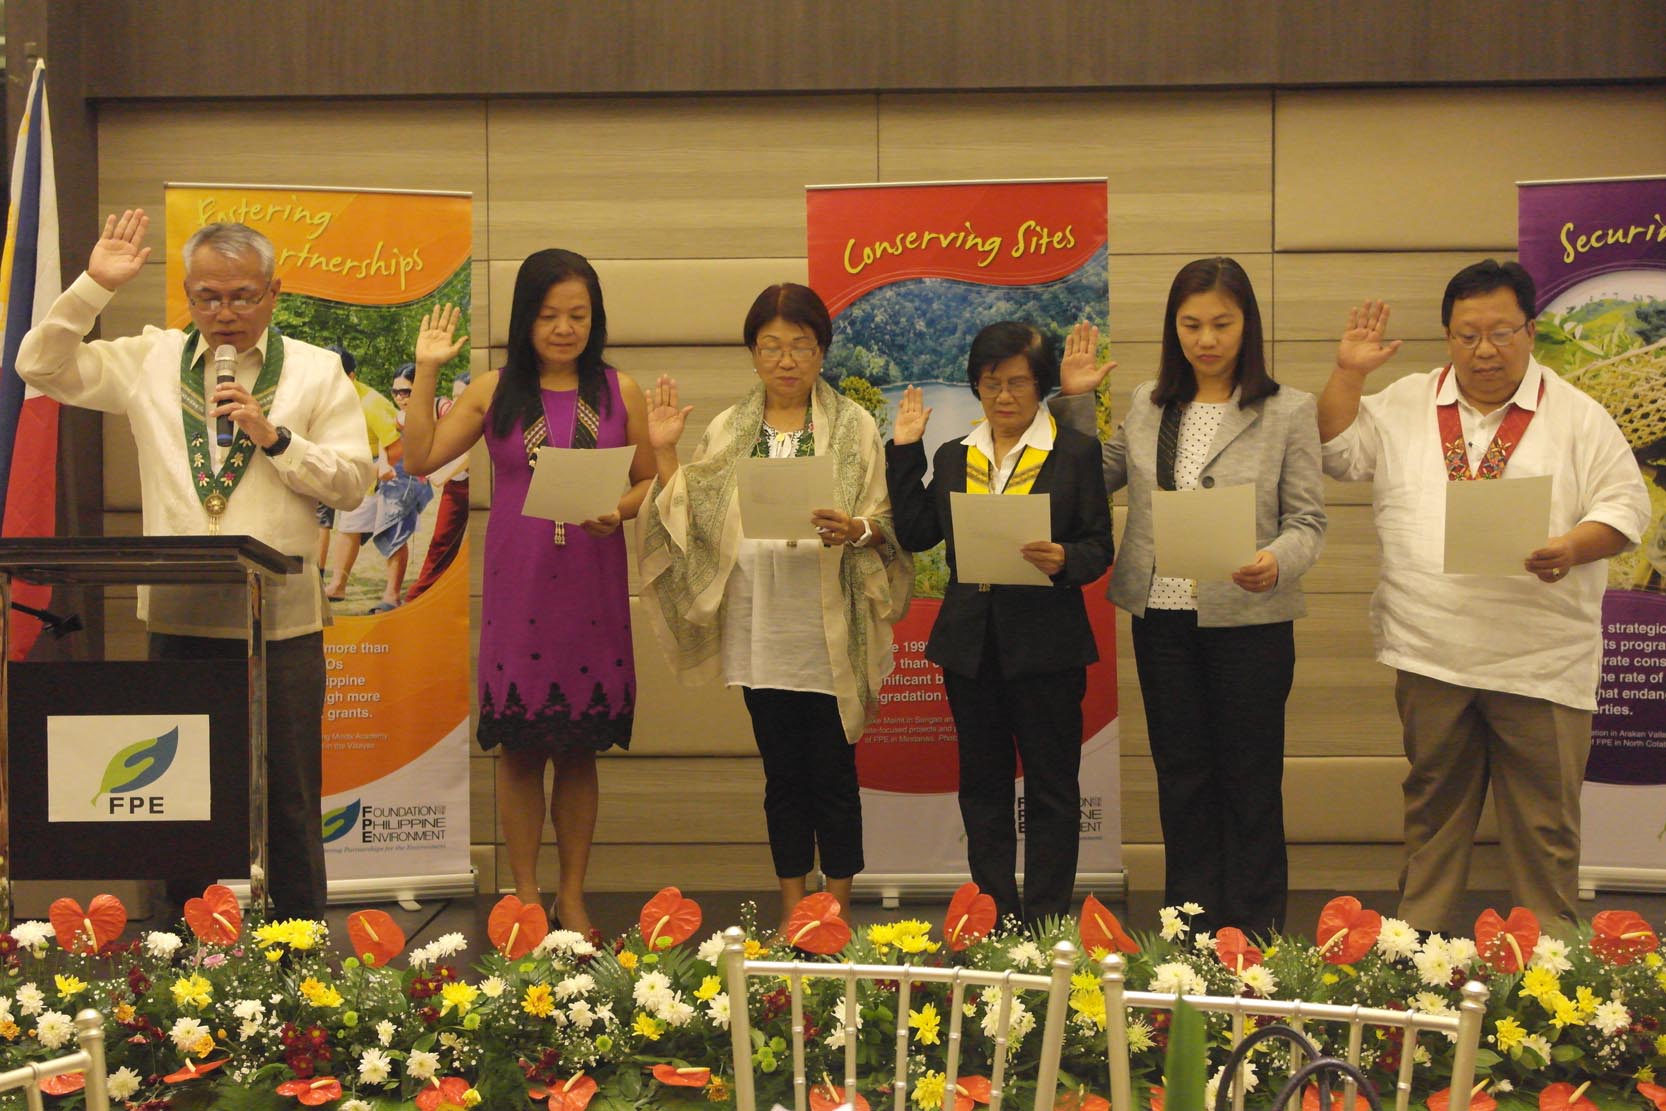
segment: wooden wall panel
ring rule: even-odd
[[[1271,98],[1266,92],[1216,93],[1204,99],[1190,93],[890,95],[879,100],[879,179],[889,182],[994,178],[1107,177],[1111,254],[1174,253],[1192,255],[1266,252],[1271,248],[1272,123]]]
[[[1483,254],[1513,250],[1517,229],[1517,180],[1659,174],[1666,165],[1666,87],[1360,90],[1343,97],[1331,92],[1281,92],[1275,98],[1274,191],[1278,250],[1472,250]],[[1657,33],[1654,50],[1666,43],[1666,33]],[[1453,15],[1470,9],[1441,6]],[[1512,20],[1491,30],[1521,26]]]
[[[489,107],[487,137],[492,154],[492,258],[517,260],[542,247],[565,246],[593,258],[640,259],[803,257],[805,241],[802,187],[809,182],[871,181],[875,172],[874,99],[858,96],[803,99],[656,99],[494,103]]]
[[[1280,253],[1273,255],[1275,338],[1280,341],[1323,340],[1334,344],[1345,326],[1349,309],[1370,298],[1390,303],[1390,336],[1410,340],[1437,340],[1445,337],[1440,318],[1440,305],[1446,285],[1458,270],[1485,257],[1514,259],[1514,251],[1500,250],[1488,252],[1435,251],[1356,254],[1341,252],[1309,253]]]

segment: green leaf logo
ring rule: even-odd
[[[139,741],[125,747],[112,758],[103,775],[100,788],[88,805],[95,806],[104,794],[131,792],[152,784],[169,769],[178,751],[179,730],[177,726],[160,736]]]

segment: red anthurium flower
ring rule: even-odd
[[[656,1080],[667,1086],[680,1086],[698,1088],[704,1088],[710,1079],[710,1068],[679,1067],[671,1064],[661,1064],[653,1067],[652,1073]]]
[[[406,940],[402,931],[388,913],[380,910],[362,910],[350,914],[347,919],[348,933],[355,953],[370,967],[382,967],[402,951]]]
[[[1302,1111],[1319,1111],[1319,1096],[1317,1086],[1310,1084],[1304,1088],[1302,1099]],[[1341,1111],[1341,1101],[1342,1093],[1339,1086],[1332,1091],[1329,1107],[1332,1111]],[[1370,1111],[1370,1103],[1363,1095],[1356,1092],[1353,1111]]]
[[[1163,1087],[1154,1085],[1149,1090],[1148,1099],[1150,1111],[1164,1111],[1165,1105],[1165,1091]]]
[[[845,1089],[834,1084],[829,1076],[824,1072],[820,1083],[812,1085],[809,1096],[810,1111],[834,1111],[848,1102],[854,1107],[855,1111],[870,1111],[870,1104],[858,1091],[847,1098]]]
[[[988,934],[995,924],[997,917],[995,902],[992,897],[981,892],[975,883],[969,882],[960,887],[950,902],[942,930],[951,950],[962,951],[974,942]]]
[[[975,1076],[963,1076],[957,1078],[953,1094],[955,1111],[971,1111],[975,1104],[989,1104],[991,1095],[991,1085],[987,1078]]]
[[[597,1081],[580,1072],[553,1089],[542,1090],[532,1098],[548,1098],[548,1111],[584,1111],[598,1091]]]
[[[674,886],[664,888],[644,905],[639,920],[640,933],[649,951],[654,952],[680,944],[695,934],[701,928],[702,914],[697,903],[682,896],[680,890]]]
[[[1592,920],[1593,933],[1591,944],[1592,950],[1611,963],[1619,965],[1629,964],[1658,947],[1658,937],[1643,918],[1634,911],[1624,910],[1600,911]]]
[[[1540,925],[1531,911],[1520,906],[1512,908],[1508,918],[1501,918],[1495,910],[1489,908],[1480,915],[1475,924],[1474,935],[1479,955],[1494,969],[1507,974],[1516,973],[1523,970],[1540,937]]]
[[[49,907],[49,917],[59,945],[66,951],[90,954],[98,952],[104,945],[120,936],[125,928],[128,918],[125,908],[119,899],[109,894],[98,894],[84,911],[77,900],[67,897],[57,899]]]
[[[1108,1100],[1103,1097],[1089,1093],[1084,1089],[1063,1091],[1054,1101],[1054,1111],[1111,1111],[1111,1106]]]
[[[230,889],[215,883],[205,889],[202,897],[189,899],[183,909],[184,918],[188,926],[201,942],[216,945],[229,945],[237,941],[241,933],[242,915],[237,899]]]
[[[1489,1081],[1483,1079],[1475,1085],[1471,1093],[1469,1107],[1471,1111],[1496,1111],[1497,1104],[1495,1099],[1484,1091]],[[1450,1086],[1430,1095],[1426,1101],[1429,1111],[1449,1111],[1451,1099],[1451,1090]]]
[[[1351,896],[1339,896],[1329,902],[1322,910],[1315,933],[1315,939],[1325,960],[1334,964],[1352,964],[1370,951],[1381,931],[1382,917],[1379,912],[1363,909],[1358,899]]]
[[[789,916],[786,933],[789,944],[807,952],[825,955],[839,952],[850,942],[851,930],[840,916],[841,904],[830,893],[818,892],[800,901]]]
[[[340,1099],[344,1092],[338,1080],[332,1077],[319,1077],[321,1078],[291,1080],[279,1085],[276,1090],[279,1095],[295,1096],[302,1105],[317,1106]]]
[[[470,1087],[468,1081],[460,1077],[448,1077],[441,1079],[435,1079],[426,1084],[415,1098],[415,1104],[419,1111],[465,1111],[466,1107],[465,1097]]]
[[[492,944],[507,958],[513,960],[525,955],[538,945],[548,932],[548,920],[542,907],[535,903],[530,904],[522,903],[514,894],[504,895],[489,914],[487,932]]]
[[[1215,936],[1215,949],[1217,957],[1229,968],[1240,974],[1247,968],[1263,963],[1263,952],[1252,944],[1240,929],[1231,926],[1219,929]]]
[[[1660,1111],[1666,1111],[1666,1087],[1646,1082],[1639,1082],[1636,1087],[1640,1095],[1647,1099]]]
[[[188,1060],[183,1068],[163,1077],[165,1083],[179,1083],[198,1079],[228,1063],[230,1057],[210,1061],[192,1062]]]
[[[83,1090],[85,1086],[85,1075],[82,1071],[49,1076],[42,1079],[39,1084],[40,1092],[51,1095],[63,1095]]]
[[[1597,1111],[1597,1104],[1584,1095],[1591,1082],[1587,1081],[1576,1087],[1570,1083],[1560,1082],[1548,1085],[1540,1094],[1539,1103],[1540,1111]]]
[[[1079,933],[1085,950],[1090,954],[1101,952],[1139,953],[1140,947],[1123,929],[1116,917],[1096,898],[1090,895],[1084,899],[1079,921]]]

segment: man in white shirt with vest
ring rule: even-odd
[[[343,510],[358,505],[374,477],[360,405],[336,354],[280,335],[270,324],[279,287],[271,241],[245,224],[213,224],[200,229],[184,246],[185,284],[193,325],[188,331],[148,328],[138,337],[82,342],[115,292],[139,274],[148,258],[148,218],[141,209],[109,217],[86,269],[21,343],[17,371],[26,382],[61,402],[127,416],[137,445],[145,535],[247,534],[305,562],[301,574],[282,577],[266,594],[268,716],[269,888],[279,917],[322,917],[326,894],[320,815],[324,667],[321,630],[329,617],[314,559],[317,502]],[[247,653],[246,603],[242,587],[158,586],[139,589],[139,617],[148,623],[152,659],[242,658]],[[214,878],[181,873],[169,877],[169,898],[179,904]],[[216,385],[213,351],[227,343],[237,350],[235,381]],[[214,425],[222,414],[236,426],[230,446],[217,445]]]
[[[1546,921],[1574,916],[1579,864],[1580,793],[1589,747],[1601,653],[1601,609],[1609,557],[1635,547],[1649,518],[1649,500],[1636,462],[1615,422],[1598,403],[1534,360],[1535,288],[1522,266],[1488,260],[1459,270],[1447,286],[1441,309],[1451,363],[1426,373],[1406,375],[1363,399],[1366,377],[1397,351],[1401,341],[1384,342],[1389,307],[1372,301],[1351,311],[1336,363],[1318,404],[1324,471],[1337,479],[1371,481],[1382,568],[1370,610],[1379,661],[1397,670],[1396,695],[1410,770],[1404,784],[1406,852],[1398,915],[1422,930],[1442,930],[1466,885],[1474,836],[1490,781],[1511,897]],[[1522,476],[1553,475],[1551,517],[1545,544],[1522,555],[1523,575],[1497,577],[1443,574],[1446,483]]]

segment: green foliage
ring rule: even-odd
[[[467,312],[471,304],[471,260],[467,260],[431,294],[412,302],[395,305],[361,305],[287,293],[280,294],[272,321],[289,336],[321,346],[340,344],[356,357],[358,379],[386,394],[396,368],[411,361],[422,315],[439,304],[458,304]],[[440,369],[439,394],[444,397],[455,374],[468,369],[469,351],[467,347],[450,363]]]
[[[1180,1111],[1203,1111],[1205,1079],[1205,1025],[1199,1012],[1182,1000],[1175,1005],[1169,1030],[1169,1042],[1165,1060],[1165,1107]]]
[[[890,419],[888,403],[883,393],[864,377],[848,375],[839,382],[839,389],[847,397],[866,409],[874,419],[882,438],[887,437]]]

